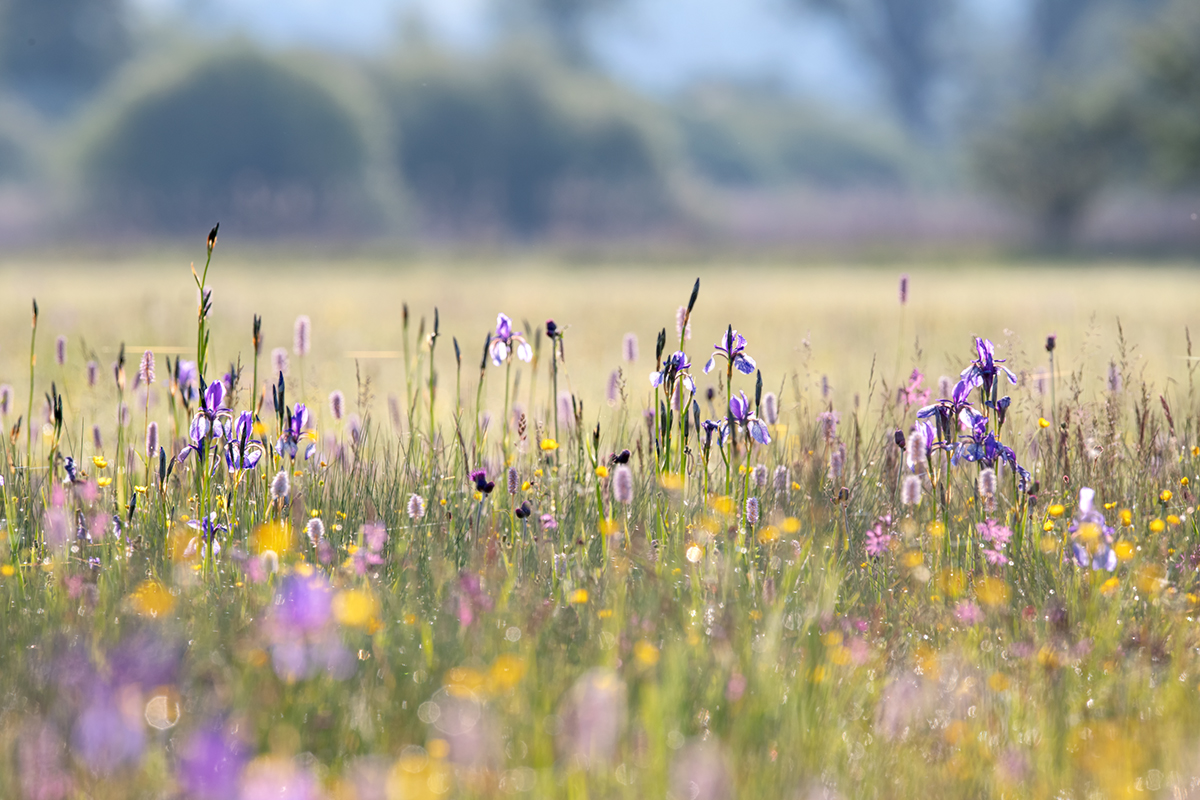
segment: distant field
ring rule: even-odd
[[[889,381],[918,364],[932,382],[961,368],[973,334],[992,338],[1014,369],[1033,371],[1045,366],[1044,336],[1056,332],[1064,371],[1085,367],[1085,385],[1100,387],[1110,358],[1117,357],[1118,319],[1130,346],[1130,369],[1156,383],[1184,375],[1187,325],[1200,337],[1200,270],[1189,264],[1011,265],[992,262],[930,267],[829,264],[639,263],[593,265],[528,258],[314,260],[283,255],[246,255],[224,242],[217,249],[209,280],[214,289],[213,362],[221,366],[240,356],[249,365],[252,315],[264,316],[264,363],[273,347],[289,348],[294,317],[307,313],[313,320],[313,350],[305,376],[308,398],[318,400],[337,387],[353,397],[355,357],[378,402],[402,386],[402,303],[410,307],[414,340],[421,316],[431,327],[434,306],[440,309],[442,339],[436,353],[442,403],[450,403],[454,386],[453,337],[463,346],[463,394],[472,393],[485,335],[501,311],[539,327],[550,317],[567,327],[565,384],[593,408],[602,398],[608,374],[622,364],[622,336],[637,333],[641,355],[629,372],[631,389],[647,389],[656,333],[664,325],[674,340],[674,316],[698,276],[702,284],[694,319],[693,354],[704,353],[728,323],[744,333],[769,386],[793,385],[792,373],[809,388],[828,375],[835,402],[850,403],[849,392],[864,391],[874,358],[877,376]],[[37,351],[43,365],[51,363],[55,336],[69,336],[68,371],[82,372],[84,342],[107,367],[122,339],[136,355],[151,346],[163,357],[177,348],[194,356],[195,294],[188,261],[204,254],[201,246],[193,253],[97,260],[54,257],[0,258],[0,380],[19,386],[25,381],[29,303],[36,296],[43,314]],[[910,273],[910,300],[902,315],[896,293],[900,272]],[[545,368],[538,397],[545,397]]]

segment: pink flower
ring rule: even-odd
[[[875,528],[867,532],[865,548],[866,555],[873,558],[881,556],[888,551],[892,538],[891,534],[884,532],[882,524],[878,524]]]
[[[987,548],[983,548],[983,554],[986,560],[991,564],[995,566],[1001,566],[1007,564],[1007,557],[1002,549],[1002,545],[998,545],[995,549]]]
[[[970,601],[962,601],[957,604],[954,612],[957,619],[961,622],[969,626],[975,625],[983,620],[983,612],[976,604]]]
[[[989,519],[984,522],[976,525],[978,534],[982,541],[990,543],[997,547],[1002,547],[1008,543],[1012,536],[1012,531],[1007,527],[999,524],[993,519]]]

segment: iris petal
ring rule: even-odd
[[[756,369],[756,362],[751,358],[743,354],[738,354],[735,358],[734,367],[744,374],[749,375],[753,374]]]
[[[703,368],[703,373],[707,374],[711,372],[715,365],[715,355],[710,357]]]

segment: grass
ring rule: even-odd
[[[1198,407],[1186,330],[1199,276],[1185,268],[912,268],[909,304],[897,303],[895,273],[879,269],[715,264],[590,268],[537,262],[240,263],[221,247],[209,272],[209,381],[240,357],[244,369],[223,421],[255,407],[262,460],[245,471],[226,465],[226,440],[200,440],[214,470],[175,460],[199,405],[183,385],[170,394],[164,357],[196,358],[196,286],[177,258],[75,265],[41,260],[0,264],[0,375],[17,388],[5,426],[25,413],[30,296],[38,297],[34,418],[52,384],[63,396],[61,420],[3,442],[5,537],[1,537],[0,795],[18,797],[727,797],[1049,797],[1186,796],[1199,775],[1195,482],[1200,479]],[[976,357],[971,335],[991,338],[1019,379],[1002,429],[993,410],[982,423],[1030,474],[1028,485],[1001,463],[994,491],[979,464],[933,449],[910,468],[893,435],[911,430],[920,402],[896,399],[916,367],[936,394],[939,374],[955,376]],[[675,313],[700,275],[689,352],[702,420],[724,417],[727,370],[699,371],[729,323],[742,332],[780,411],[767,444],[705,441],[649,388],[658,329],[676,349]],[[284,415],[251,401],[253,314],[263,315],[262,386],[274,346],[290,348],[295,316],[311,316],[313,351],[288,369]],[[499,311],[542,328],[549,316],[565,328],[561,362],[541,334],[535,365],[478,366]],[[312,428],[291,457],[278,439],[299,399],[313,407]],[[131,385],[142,349],[157,352],[158,379],[147,402]],[[136,408],[118,425],[118,392],[108,367],[126,342],[125,401]],[[335,420],[324,398],[341,388],[358,420]],[[553,372],[579,410],[554,419]],[[163,457],[144,458],[146,419],[160,425]],[[438,307],[433,420],[429,418],[430,333]],[[620,344],[626,331],[639,335],[640,358],[625,365]],[[610,371],[623,368],[624,399],[605,401]],[[1058,334],[1052,395],[1044,337]],[[733,386],[755,400],[755,376],[734,373]],[[921,485],[921,503],[902,503],[903,480]],[[56,335],[68,335],[67,364],[54,362]],[[84,380],[87,359],[103,364],[95,388]],[[213,547],[189,522],[217,524]],[[461,379],[455,365],[452,336],[463,346]],[[506,404],[526,418],[502,425]],[[396,424],[385,395],[402,401]],[[1097,491],[1091,513],[1081,487]]]

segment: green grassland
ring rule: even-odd
[[[1200,782],[1200,544],[1193,492],[1200,478],[1200,405],[1193,379],[1200,275],[1190,264],[881,265],[739,262],[585,264],[534,257],[321,260],[241,253],[222,242],[213,259],[208,380],[241,358],[244,370],[231,415],[251,408],[252,316],[263,315],[262,385],[275,347],[288,349],[287,401],[314,407],[313,458],[281,453],[269,389],[253,433],[266,452],[254,469],[226,466],[227,441],[204,438],[210,471],[196,457],[164,468],[185,443],[189,413],[168,395],[164,356],[195,358],[197,293],[186,255],[115,258],[11,257],[0,263],[0,380],[16,387],[6,429],[27,409],[31,298],[38,300],[34,419],[52,382],[64,394],[62,431],[21,429],[0,441],[6,535],[0,538],[0,795],[7,797],[474,798],[1193,797]],[[935,449],[909,466],[893,435],[911,430],[920,401],[897,399],[915,368],[932,390],[976,359],[973,336],[987,337],[1017,377],[1004,423],[989,409],[984,424],[1030,473],[1030,483]],[[645,422],[645,409],[669,410],[649,382],[658,330],[676,350],[675,313],[700,277],[688,352],[702,419],[725,417],[727,365],[700,372],[728,324],[742,333],[780,412],[767,443],[719,442],[672,415],[668,434]],[[565,329],[559,362],[544,334],[534,363],[478,368],[498,311],[542,329],[549,318]],[[129,383],[146,348],[160,359],[150,399],[126,387],[131,419],[119,427],[110,365],[125,342]],[[367,421],[359,440],[326,402],[334,389]],[[312,351],[301,361],[292,351],[293,320],[312,318]],[[554,420],[553,371],[583,410]],[[161,425],[164,460],[144,457],[147,418]],[[437,307],[440,335],[432,352],[437,391],[429,418],[430,332]],[[610,405],[605,385],[620,367],[625,392]],[[527,428],[502,424],[506,404],[525,411]],[[734,373],[733,389],[755,397],[755,376]],[[638,335],[638,360],[623,361],[622,337]],[[189,521],[220,525],[208,548]],[[97,387],[84,381],[88,358],[102,364]],[[57,335],[69,338],[66,365],[53,357]],[[910,275],[908,303],[897,298],[899,273]],[[411,410],[389,419],[387,395]],[[467,474],[484,467],[490,492]],[[1056,335],[1053,376],[1045,343]],[[69,483],[65,456],[83,473]],[[450,337],[463,345],[461,373]],[[609,457],[630,448],[627,467]]]

